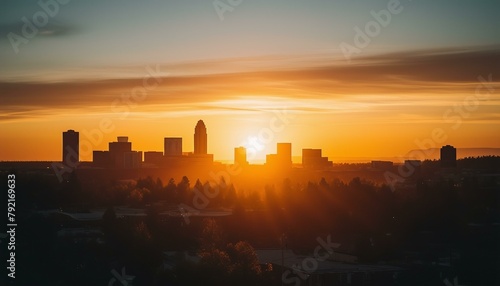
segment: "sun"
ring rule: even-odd
[[[265,144],[256,136],[248,136],[244,141],[242,145],[246,148],[247,156],[247,160],[250,161],[261,159],[257,157],[262,157],[262,152],[265,148]]]

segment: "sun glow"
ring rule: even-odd
[[[242,145],[246,148],[247,152],[247,160],[252,163],[252,162],[256,162],[265,159],[265,155],[263,151],[265,150],[265,143],[256,136],[248,136],[244,143]]]

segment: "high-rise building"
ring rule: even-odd
[[[174,138],[170,137],[172,138],[164,138],[164,156],[182,156],[182,138]]]
[[[244,166],[248,164],[247,159],[246,147],[238,147],[234,149],[234,164],[238,164],[240,166]]]
[[[109,145],[109,151],[110,159],[112,163],[115,167],[122,168],[125,166],[125,153],[133,151],[132,150],[132,143],[128,141],[128,137],[122,136],[117,138],[117,142],[110,142]]]
[[[73,130],[69,130],[63,133],[63,141],[62,160],[63,164],[70,167],[75,167],[79,162],[79,133]]]
[[[291,166],[292,164],[292,150],[291,143],[277,143],[277,156],[280,163],[280,165],[287,166]]]
[[[126,168],[139,168],[142,162],[142,151],[131,151],[129,152],[125,152],[123,155],[123,160],[124,162],[123,167]]]
[[[204,122],[201,120],[199,120],[195,128],[194,139],[194,154],[198,155],[203,154],[207,154],[207,131]]]
[[[443,146],[440,150],[440,158],[441,166],[446,168],[451,167],[456,167],[456,148],[450,145],[445,145],[447,146]]]

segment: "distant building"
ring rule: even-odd
[[[96,167],[111,167],[112,165],[112,163],[109,151],[93,151],[93,165]]]
[[[292,148],[291,143],[277,143],[277,150],[278,160],[285,165],[290,165],[291,167],[292,161]]]
[[[371,163],[371,167],[374,169],[384,170],[391,169],[393,166],[394,165],[393,162],[389,161],[372,161]]]
[[[238,147],[234,149],[234,164],[238,164],[240,166],[244,166],[248,164],[247,159],[246,147]]]
[[[63,140],[62,161],[64,165],[71,167],[75,167],[79,162],[79,133],[73,130],[69,130],[63,133]]]
[[[322,150],[320,149],[303,149],[302,152],[302,166],[305,168],[325,168],[330,167],[333,165],[331,161],[330,160],[329,162],[327,157],[322,157]]]
[[[142,152],[140,151],[131,151],[129,152],[125,152],[123,155],[124,164],[123,165],[124,168],[138,168],[141,166],[142,160]]]
[[[128,137],[124,136],[117,137],[117,142],[109,142],[109,151],[93,151],[93,164],[95,167],[114,168],[137,168],[141,167],[142,161],[142,151],[132,151],[132,143],[128,141]],[[160,156],[163,153],[159,152]]]
[[[449,168],[456,167],[456,148],[450,145],[445,145],[447,146],[443,146],[440,150],[440,160],[441,166],[445,168]]]
[[[161,165],[164,157],[163,158],[163,153],[158,151],[146,151],[148,152],[144,152],[144,163],[149,164],[157,165],[157,166]]]
[[[168,138],[164,138],[164,156],[182,156],[182,138],[174,137],[176,138],[170,137],[166,137]]]
[[[291,143],[277,143],[277,154],[270,154],[266,155],[266,165],[273,167],[284,168],[291,168],[292,166],[292,160]]]
[[[118,142],[110,142],[109,145],[109,149],[110,159],[112,163],[113,166],[119,168],[124,168],[125,166],[125,153],[133,151],[132,150],[132,143],[128,141],[128,137],[120,136],[122,137],[118,137]]]
[[[203,121],[199,120],[195,128],[194,139],[194,154],[200,155],[207,154],[207,130],[205,125]]]

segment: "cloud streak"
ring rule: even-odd
[[[38,31],[36,36],[45,37],[57,37],[68,36],[76,34],[80,32],[80,30],[77,26],[63,23],[54,23],[50,22],[42,27],[36,27]],[[8,37],[7,37],[9,33],[14,33],[20,36],[23,36],[22,29],[23,25],[26,25],[22,22],[17,22],[13,23],[0,23],[0,36],[1,34],[0,40],[9,41]]]
[[[222,60],[171,65],[173,70],[180,71],[189,66],[189,72],[202,71],[206,73],[177,75],[164,77],[160,86],[148,94],[147,100],[140,103],[137,112],[159,111],[158,109],[184,110],[189,109],[226,112],[249,112],[262,110],[259,106],[252,106],[252,101],[241,106],[241,99],[268,100],[276,99],[282,102],[296,102],[297,111],[306,112],[332,112],[336,109],[325,104],[342,103],[372,105],[411,105],[417,103],[423,105],[444,104],[458,94],[472,93],[478,83],[477,76],[492,74],[496,91],[500,90],[500,84],[498,78],[500,74],[500,48],[487,49],[461,50],[451,49],[419,51],[380,55],[361,58],[348,64],[336,61],[325,61],[319,66],[317,57],[310,61],[300,59],[287,66],[285,60],[279,58],[280,68],[268,68],[265,63],[277,64],[269,58],[259,59],[239,59],[235,61]],[[0,120],[14,120],[42,114],[48,109],[58,111],[80,109],[81,113],[108,110],[113,101],[125,95],[141,82],[142,78],[117,78],[112,79],[57,82],[16,82],[0,81],[0,111],[3,115]],[[240,68],[239,71],[227,72],[227,66]],[[169,70],[169,66],[165,65],[162,70]]]

